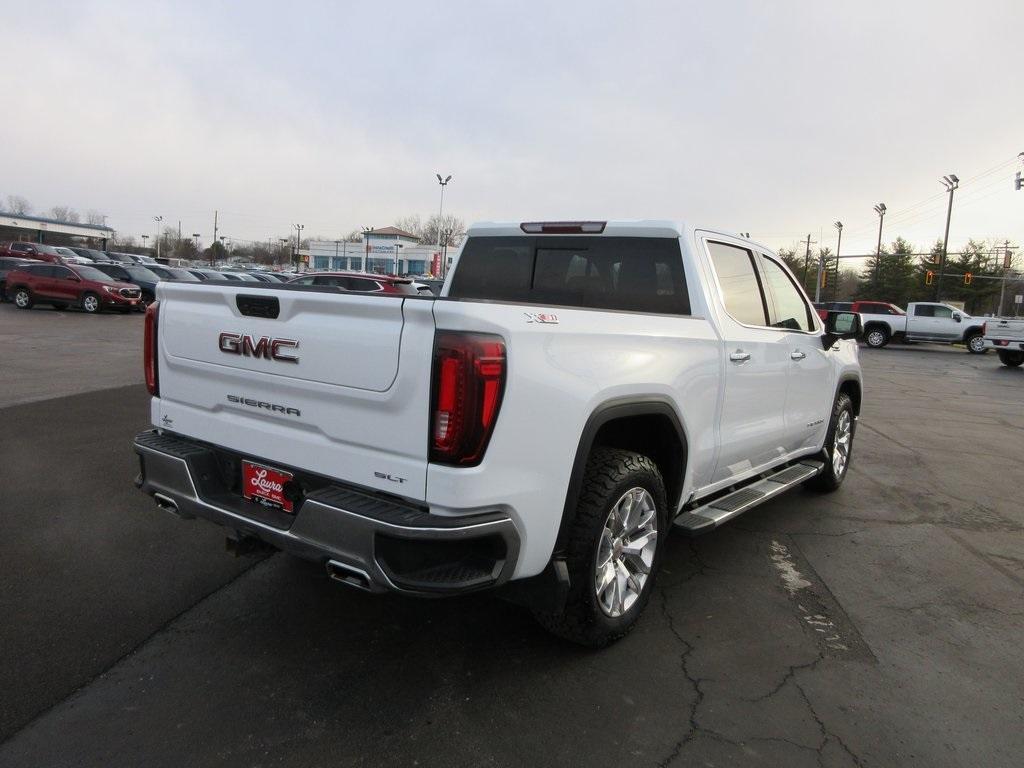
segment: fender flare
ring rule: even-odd
[[[848,372],[840,376],[836,384],[835,395],[833,401],[833,406],[835,401],[845,384],[851,382],[855,384],[857,389],[857,397],[854,403],[855,412],[855,416],[859,416],[861,408],[861,404],[863,389],[861,378],[855,372]]]
[[[556,560],[563,549],[569,523],[572,519],[578,500],[588,457],[592,449],[597,434],[601,427],[614,420],[627,417],[656,415],[667,417],[683,449],[683,461],[684,473],[688,456],[688,440],[677,412],[669,398],[657,395],[645,396],[629,396],[608,400],[594,408],[584,425],[573,462],[560,523],[552,555]]]
[[[970,326],[964,330],[962,337],[962,341],[966,343],[969,337],[976,334],[983,334],[983,326]]]

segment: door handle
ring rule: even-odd
[[[741,350],[737,350],[729,355],[729,359],[733,362],[740,363],[748,361],[751,357],[750,353],[745,352]]]
[[[804,359],[807,355],[801,351],[797,350],[791,353],[791,359],[797,361]]]

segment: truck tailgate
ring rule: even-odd
[[[159,397],[153,400],[153,423],[171,431],[226,447],[247,455],[412,498],[423,499],[426,474],[431,362],[434,326],[430,300],[303,290],[168,282],[159,284]]]

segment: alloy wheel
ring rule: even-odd
[[[852,446],[852,420],[849,410],[843,410],[838,419],[836,424],[832,454],[832,461],[833,471],[836,478],[841,478],[847,466]]]
[[[602,611],[611,618],[617,618],[627,612],[640,596],[650,576],[658,541],[658,520],[656,504],[651,494],[643,487],[634,487],[623,494],[612,507],[606,519],[598,544],[594,577],[595,593]]]

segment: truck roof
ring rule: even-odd
[[[467,236],[517,236],[530,233],[524,227],[532,228],[544,225],[596,225],[601,225],[601,230],[580,233],[568,232],[536,232],[540,234],[559,235],[584,234],[588,236],[649,237],[677,238],[692,232],[695,228],[685,222],[677,220],[647,219],[589,220],[513,221],[485,221],[472,223],[467,231]],[[737,233],[702,227],[702,231],[728,236],[749,242],[769,252],[775,251]]]

